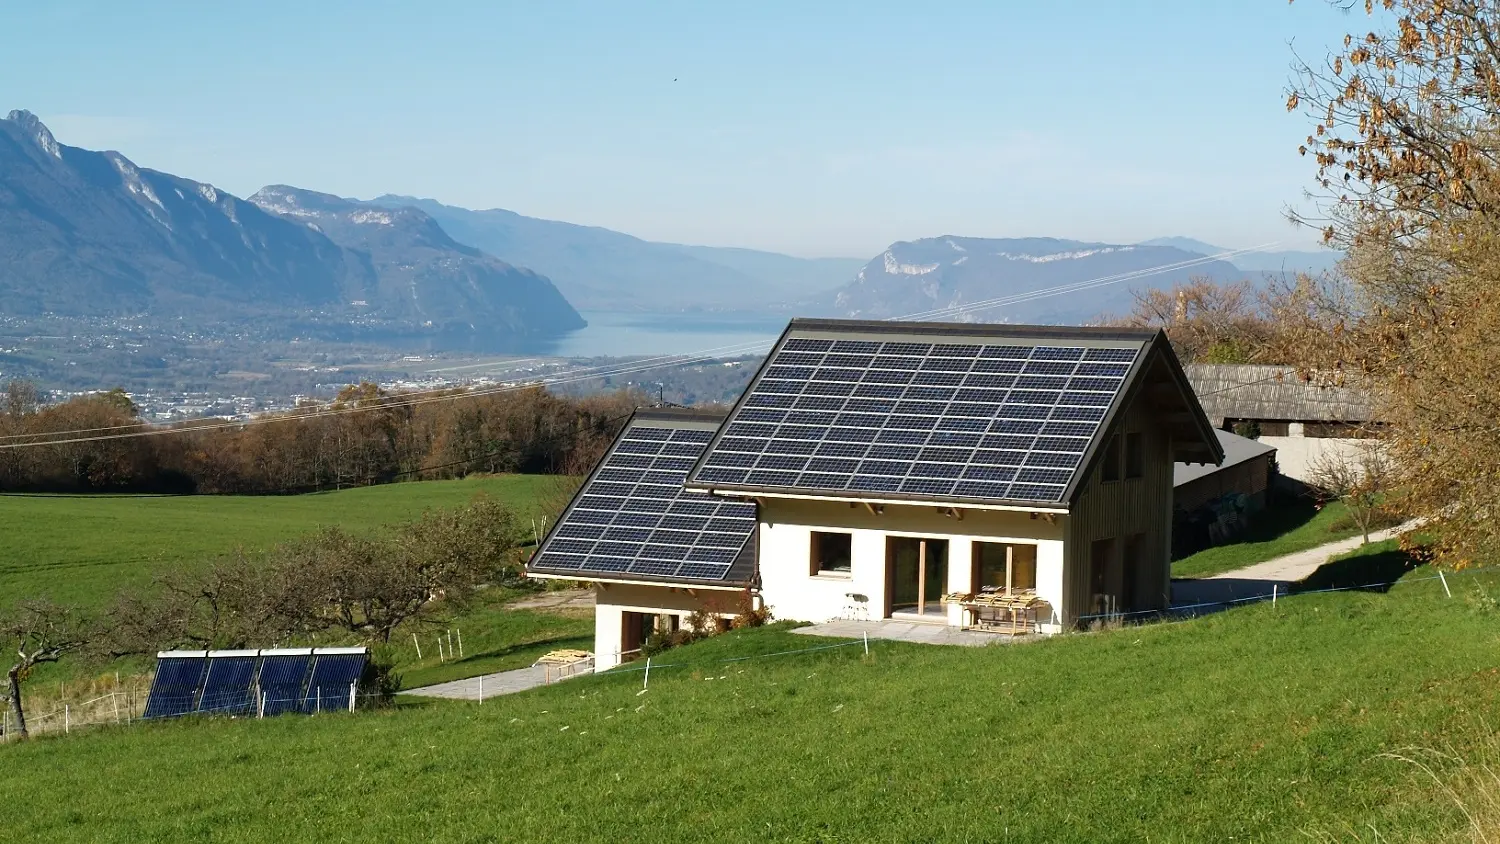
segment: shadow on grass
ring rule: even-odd
[[[1384,550],[1372,553],[1356,554],[1328,562],[1291,588],[1293,593],[1333,589],[1349,589],[1385,593],[1397,581],[1421,565],[1407,553],[1399,550]]]
[[[455,661],[449,661],[444,664],[451,666],[461,666],[465,664],[481,660],[491,660],[497,658],[503,658],[524,651],[557,645],[565,646],[583,643],[593,644],[593,635],[575,635],[573,636],[557,636],[514,644],[509,646],[477,653],[473,656],[467,656]]]
[[[1310,497],[1283,492],[1278,494],[1268,506],[1251,517],[1245,530],[1235,535],[1232,540],[1213,544],[1208,543],[1205,537],[1198,537],[1199,541],[1174,542],[1173,561],[1179,560],[1210,547],[1225,547],[1274,540],[1305,525],[1316,517],[1321,510]]]

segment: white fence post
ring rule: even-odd
[[[437,640],[437,647],[439,659],[440,663],[444,662],[444,658],[443,649],[442,645],[443,641],[441,636],[438,636],[436,642]]]
[[[413,632],[412,636],[418,659],[420,662],[423,658],[417,634]]]
[[[478,695],[479,703],[483,704],[484,696],[484,678],[482,674],[478,678]]]
[[[1440,569],[1439,576],[1447,597],[1451,599],[1452,596],[1444,574]]]
[[[120,723],[120,717],[118,695],[118,691],[110,695],[114,713],[114,719],[117,724]]]
[[[64,708],[65,722],[65,734],[70,733],[70,707],[66,703]]]
[[[356,700],[356,692],[357,682],[351,682],[349,697],[349,710],[352,714],[355,710]]]
[[[460,659],[464,658],[464,650],[462,640],[461,629],[459,629],[457,638],[458,646],[458,653]]]
[[[261,689],[259,696],[258,718],[263,719],[265,714],[266,696],[266,692]]]
[[[867,631],[863,631],[862,635],[864,651],[864,655],[867,656],[869,655],[868,641],[868,635]]]
[[[1276,605],[1278,588],[1278,584],[1273,584],[1272,599],[1272,605],[1274,610]]]
[[[648,656],[644,673],[643,690],[649,687],[649,677],[651,665],[651,657]]]

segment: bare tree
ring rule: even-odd
[[[0,638],[13,653],[5,679],[11,713],[17,734],[24,739],[28,734],[22,699],[22,685],[37,665],[55,662],[88,646],[93,638],[90,623],[75,609],[59,605],[43,599],[32,599],[21,602],[0,618]]]
[[[1359,440],[1351,448],[1331,448],[1315,459],[1310,467],[1309,483],[1326,497],[1343,502],[1355,524],[1360,530],[1365,544],[1369,544],[1371,529],[1390,504],[1392,468],[1381,444],[1376,440]]]

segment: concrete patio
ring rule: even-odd
[[[837,620],[796,628],[791,632],[813,636],[858,639],[866,635],[870,638],[938,645],[977,647],[1033,638],[1034,636],[1014,636],[971,630],[964,630],[946,625],[886,619],[869,621]]]

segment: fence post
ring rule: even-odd
[[[1444,574],[1440,569],[1439,576],[1447,597],[1451,599],[1452,596]]]
[[[459,629],[457,638],[458,646],[458,653],[460,659],[464,658],[464,650],[462,640],[461,629]]]
[[[412,636],[418,659],[420,661],[423,659],[417,634],[413,632]]]
[[[1272,599],[1272,605],[1274,610],[1276,605],[1278,588],[1278,584],[1273,584]]]
[[[315,692],[315,713],[321,713],[321,686],[317,686]]]
[[[120,717],[118,696],[119,692],[117,691],[110,696],[114,712],[114,719],[117,724],[120,723]]]
[[[865,630],[862,634],[864,651],[864,655],[867,656],[869,655],[868,641],[868,634]]]
[[[484,699],[484,688],[483,675],[478,676],[478,695],[479,703],[482,703]]]
[[[649,687],[649,677],[651,665],[651,657],[648,656],[644,673],[643,690]]]
[[[64,710],[65,720],[65,734],[70,733],[70,705],[65,704]]]
[[[349,710],[352,714],[355,710],[356,698],[356,689],[357,683],[352,681],[350,685],[349,704]]]
[[[266,700],[266,692],[261,689],[259,696],[258,718],[264,718]]]
[[[453,643],[452,629],[446,630],[447,636],[447,650],[449,659],[453,659],[454,650]]]
[[[437,640],[437,647],[440,664],[444,661],[443,651],[442,644],[442,637],[438,635]]]

